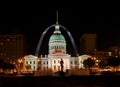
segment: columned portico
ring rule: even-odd
[[[63,71],[67,71],[65,70],[70,69],[70,55],[64,54],[66,55],[59,55],[56,54],[52,55],[48,55],[48,59],[49,63],[48,64],[48,68],[53,70],[54,72],[62,70],[61,69],[61,65],[60,64],[61,58],[63,61]]]

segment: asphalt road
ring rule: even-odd
[[[107,75],[97,76],[92,75],[88,76],[76,76],[60,77],[44,76],[0,76],[0,87],[8,87],[6,86],[15,87],[120,87],[120,76],[116,75],[110,76],[111,75]]]

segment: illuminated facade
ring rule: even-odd
[[[64,66],[63,71],[64,71],[68,69],[70,69],[70,65],[69,61],[70,63],[70,58],[71,56],[70,55],[66,53],[66,41],[63,35],[62,36],[60,29],[59,31],[59,26],[60,25],[56,24],[54,33],[52,34],[49,40],[49,45],[48,43],[49,47],[49,51],[48,58],[46,64],[44,62],[42,64],[42,66],[43,64],[42,69],[48,69],[46,68],[51,69],[56,72],[56,71],[60,71],[61,70],[61,66],[60,63],[61,59],[64,61],[63,68]],[[46,59],[42,58],[43,62],[44,60]],[[45,65],[47,64],[47,66]]]
[[[37,65],[38,61],[36,56],[30,55],[28,55],[24,57],[24,63],[25,67],[24,65],[23,70],[27,71],[25,70],[30,71],[32,71],[30,70],[35,71],[37,70]]]
[[[63,62],[63,71],[69,70],[71,69],[75,69],[84,68],[83,64],[83,60],[84,60],[90,56],[87,56],[87,55],[76,57],[71,57],[71,55],[69,54],[67,54],[66,47],[67,44],[65,39],[63,35],[61,33],[59,24],[56,24],[55,27],[55,29],[52,35],[50,36],[48,46],[49,46],[48,55],[46,55],[43,57],[42,55],[39,57],[38,58],[34,56],[35,57],[28,55],[31,57],[33,57],[32,59],[27,56],[28,57],[24,57],[25,61],[25,66],[27,66],[29,64],[31,66],[31,70],[35,71],[38,70],[38,71],[40,70],[44,71],[42,70],[52,70],[54,72],[60,71],[61,69],[61,65],[60,63],[62,58]]]

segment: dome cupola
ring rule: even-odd
[[[49,54],[54,54],[58,53],[65,54],[66,52],[66,41],[64,37],[61,33],[60,29],[60,25],[58,23],[58,12],[57,15],[57,20],[55,25],[55,29],[53,33],[50,37],[49,42]]]

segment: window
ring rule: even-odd
[[[56,62],[56,60],[54,60],[54,65]]]
[[[35,65],[35,60],[34,63]]]
[[[42,63],[45,64],[45,61]]]
[[[35,71],[35,66],[33,68]]]
[[[58,66],[58,71],[60,71],[60,66]]]
[[[44,70],[47,68],[43,67]]]
[[[60,60],[58,60],[58,63],[60,63]]]
[[[54,70],[56,70],[56,66],[54,66]]]
[[[39,61],[39,64],[41,64],[41,61]]]
[[[75,61],[75,64],[77,64],[77,61]]]
[[[32,61],[30,61],[30,64],[32,64]]]

